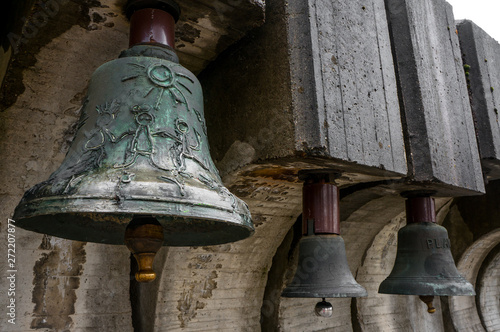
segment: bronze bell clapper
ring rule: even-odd
[[[338,187],[334,184],[334,180],[339,174],[329,170],[305,170],[299,172],[299,179],[304,180],[303,193],[302,236],[299,242],[299,253],[297,269],[291,283],[284,290],[281,296],[296,298],[322,298],[322,302],[316,303],[315,312],[318,316],[331,317],[333,313],[333,307],[325,298],[350,297],[358,297],[367,296],[366,290],[356,282],[348,266],[345,249],[345,245],[340,233],[339,192]]]
[[[225,188],[210,155],[203,106],[202,88],[195,75],[179,64],[179,60],[174,50],[174,36],[175,24],[180,14],[179,6],[172,0],[130,0],[125,10],[131,22],[130,33],[130,48],[122,52],[118,58],[102,65],[92,75],[73,142],[61,166],[45,181],[36,185],[25,193],[14,213],[16,225],[28,230],[73,240],[112,244],[126,244],[138,261],[139,271],[136,275],[137,281],[152,281],[155,277],[152,267],[155,254],[162,245],[175,246],[196,246],[222,244],[248,238],[254,231],[248,206]]]
[[[460,274],[455,265],[451,252],[447,230],[436,223],[435,205],[434,200],[429,194],[415,193],[405,193],[406,198],[406,207],[407,225],[400,229],[398,233],[397,252],[396,258],[392,272],[381,284],[379,288],[379,293],[387,294],[418,295],[423,302],[427,304],[429,313],[434,313],[435,309],[432,304],[434,296],[471,296],[475,295],[474,287],[464,278]]]

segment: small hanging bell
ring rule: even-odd
[[[129,1],[127,12],[131,19],[130,49],[121,53],[120,58],[101,65],[92,75],[74,140],[61,166],[46,180],[27,191],[15,211],[14,217],[17,226],[30,230],[73,240],[112,244],[124,244],[126,232],[128,243],[136,257],[150,257],[158,243],[171,246],[195,246],[219,244],[241,240],[251,235],[254,230],[247,205],[224,187],[210,155],[203,106],[201,85],[195,76],[180,64],[173,48],[175,18],[179,17],[179,6],[172,0]],[[151,271],[145,268],[144,279],[151,280]],[[140,249],[141,241],[150,241],[151,246]],[[134,242],[134,235],[142,240]]]
[[[283,290],[282,297],[312,298],[359,297],[368,295],[366,290],[356,282],[349,268],[347,261],[344,242],[340,234],[339,195],[337,187],[331,183],[335,175],[331,171],[318,170],[314,171],[304,171],[299,173],[299,177],[305,181],[303,189],[303,236],[299,242],[299,255],[297,269],[292,282]],[[323,316],[328,314],[328,302],[324,301],[317,304],[316,313],[321,312]]]
[[[409,196],[406,201],[407,225],[399,230],[398,235],[397,254],[395,263],[392,272],[381,284],[379,288],[379,293],[409,295],[419,295],[421,300],[427,304],[429,313],[435,312],[432,302],[433,296],[453,296],[464,295],[471,296],[476,295],[473,286],[461,276],[456,267],[450,249],[450,242],[447,231],[444,227],[436,224],[435,213],[435,204],[433,198],[426,196]]]

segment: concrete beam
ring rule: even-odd
[[[458,32],[464,65],[467,77],[470,101],[475,121],[474,121],[483,170],[489,180],[500,179],[500,127],[498,121],[499,117],[498,112],[500,108],[500,44],[474,23],[466,20],[457,23]]]
[[[458,39],[451,6],[443,0],[386,0],[387,9],[400,92],[409,171],[408,181],[427,184],[427,188],[438,191],[437,195],[469,195],[485,192],[471,110],[469,103]]]
[[[230,52],[223,54],[201,78],[206,98],[206,116],[214,159],[220,161],[236,142],[243,143],[253,152],[251,161],[284,159],[294,161],[316,159],[323,160],[316,167],[329,167],[356,174],[375,174],[386,178],[406,176],[406,163],[395,77],[384,5],[382,0],[369,1],[364,5],[322,0],[269,1],[266,5],[266,24]]]
[[[288,38],[291,56],[290,67],[295,124],[295,144],[297,150],[321,150],[326,156],[361,165],[375,167],[406,175],[406,162],[397,95],[397,89],[384,4],[382,0],[367,1],[362,4],[355,2],[335,2],[324,0],[312,0],[308,1],[289,1],[287,8],[289,19],[289,34]]]

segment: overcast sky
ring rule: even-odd
[[[484,30],[491,36],[500,42],[500,0],[447,0],[453,7],[454,16],[456,20],[465,19],[471,20]]]

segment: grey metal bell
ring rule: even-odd
[[[396,260],[392,272],[381,284],[378,293],[393,294],[432,296],[468,295],[476,295],[473,286],[461,276],[456,267],[450,249],[450,242],[446,228],[435,223],[435,209],[434,200],[430,197],[409,197],[406,202],[407,225],[398,231],[398,243]]]
[[[397,255],[392,272],[381,284],[379,288],[379,293],[387,294],[418,295],[422,301],[428,304],[428,313],[434,313],[435,309],[432,305],[433,296],[471,296],[475,295],[474,287],[464,278],[460,274],[455,265],[450,248],[450,242],[447,231],[444,227],[436,224],[435,215],[435,204],[433,199],[427,196],[419,197],[408,197],[406,204],[407,225],[400,229],[398,233]]]
[[[356,282],[350,270],[347,262],[344,242],[341,236],[332,234],[333,235],[318,235],[304,236],[299,243],[299,258],[296,272],[292,282],[285,289],[282,294],[283,297],[314,298],[360,297],[367,296],[366,290]]]
[[[339,195],[337,187],[332,183],[337,174],[329,170],[309,170],[299,172],[299,178],[305,180],[303,191],[303,213],[302,217],[303,223],[302,231],[303,235],[299,242],[299,255],[297,268],[292,282],[284,289],[282,296],[287,297],[310,298],[355,297],[367,296],[366,290],[356,282],[349,268],[347,261],[344,241],[340,235]],[[325,303],[321,302],[318,306],[323,309]]]

